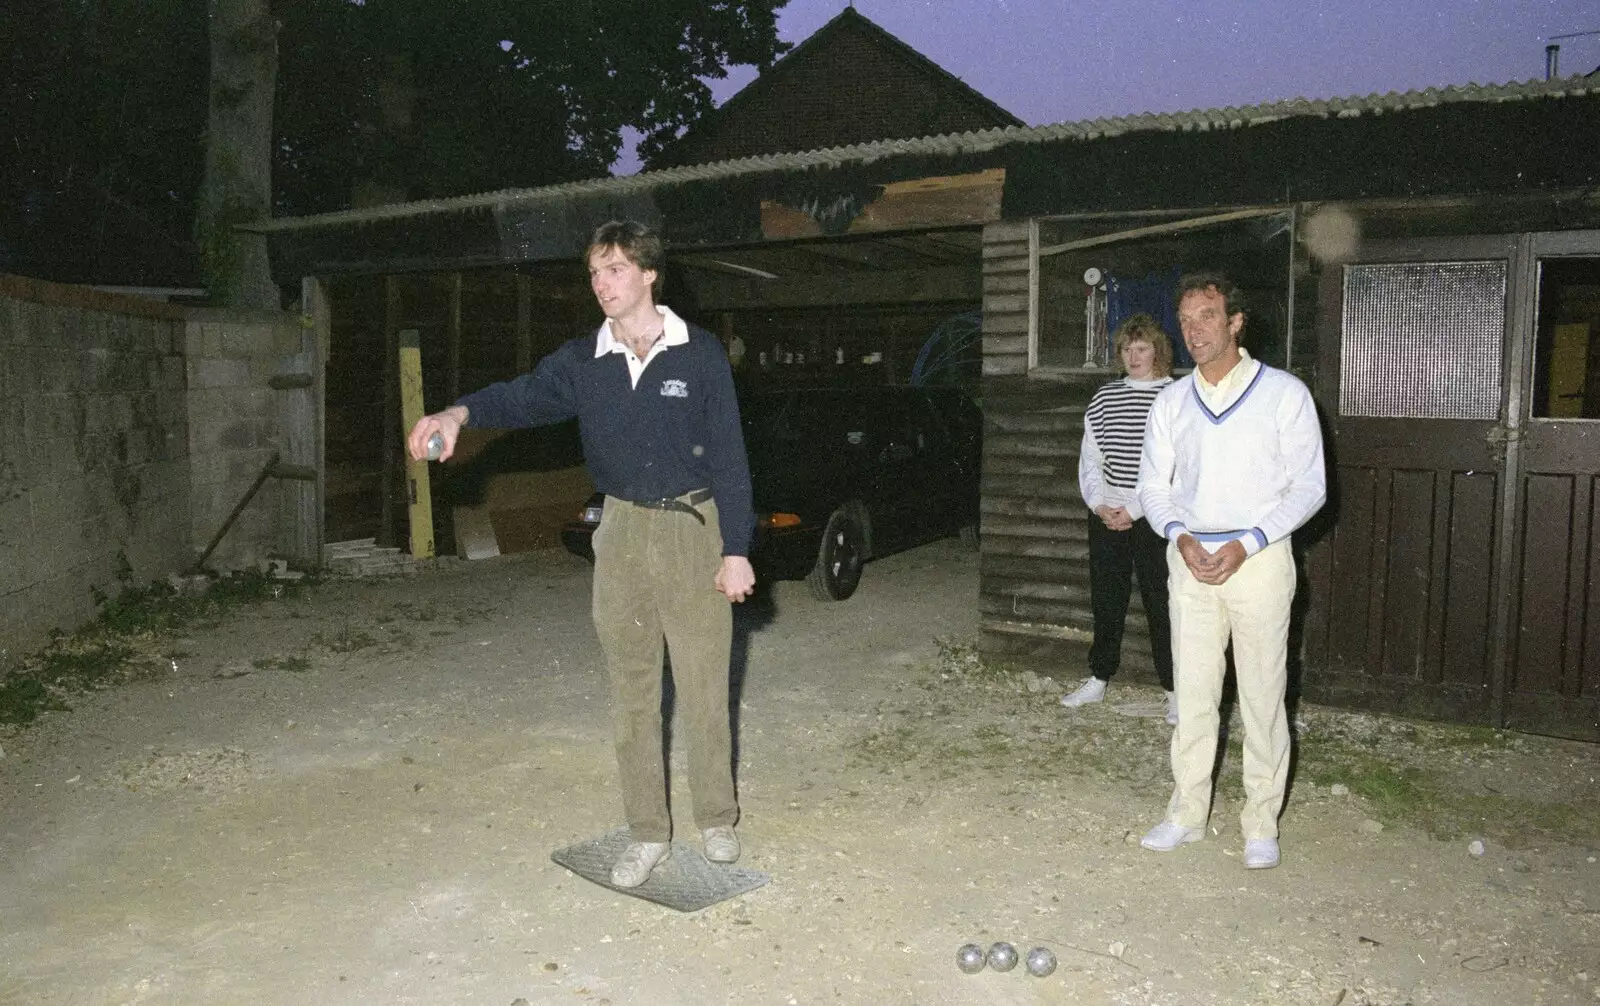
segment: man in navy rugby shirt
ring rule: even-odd
[[[586,253],[592,288],[606,319],[597,332],[571,340],[541,361],[535,371],[464,396],[455,405],[417,421],[407,440],[412,458],[425,458],[427,441],[436,431],[445,441],[441,461],[451,456],[461,427],[525,428],[577,417],[589,474],[606,497],[602,520],[594,535],[595,565],[592,614],[612,683],[617,758],[631,842],[612,869],[611,880],[618,887],[638,887],[670,853],[671,825],[667,799],[660,712],[664,639],[688,736],[694,814],[709,860],[732,863],[739,857],[728,701],[732,603],[750,596],[755,578],[748,556],[754,526],[750,481],[729,363],[717,339],[654,302],[662,287],[664,249],[660,238],[640,223],[614,221],[597,228]]]

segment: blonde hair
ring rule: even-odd
[[[1116,330],[1113,344],[1114,364],[1119,371],[1126,372],[1126,366],[1123,359],[1123,351],[1130,343],[1145,342],[1152,346],[1155,357],[1153,367],[1156,376],[1165,377],[1171,375],[1173,363],[1173,353],[1170,339],[1152,315],[1141,312],[1128,317]]]

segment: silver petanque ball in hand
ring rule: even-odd
[[[1025,962],[1025,966],[1030,974],[1036,977],[1045,977],[1053,973],[1057,966],[1057,959],[1052,951],[1044,947],[1036,947],[1028,952]]]
[[[956,957],[958,967],[964,974],[975,974],[982,970],[986,963],[986,954],[982,947],[969,943],[959,948]]]
[[[1018,963],[1018,955],[1014,946],[1006,942],[996,942],[990,948],[987,955],[987,960],[989,967],[998,972],[1005,972],[1011,970]]]
[[[443,452],[444,448],[444,440],[441,433],[435,432],[429,438],[426,444],[426,458],[430,461],[437,461]]]

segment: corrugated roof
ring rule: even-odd
[[[716,180],[746,175],[831,167],[852,163],[868,164],[891,157],[984,153],[1004,146],[1067,140],[1092,140],[1139,132],[1196,132],[1230,130],[1296,117],[1351,118],[1461,103],[1491,103],[1562,97],[1577,97],[1600,92],[1600,83],[1581,74],[1571,77],[1494,85],[1471,84],[1331,99],[1295,98],[1277,102],[1170,113],[1146,113],[1030,127],[1022,126],[899,140],[888,140],[795,153],[765,155],[588,180],[272,220],[248,229],[271,233],[400,219],[429,214],[489,210],[514,204],[591,194],[625,194],[683,182]]]

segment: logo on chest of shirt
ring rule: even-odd
[[[667,379],[662,382],[660,394],[666,397],[687,398],[689,394],[686,381],[678,379]]]

